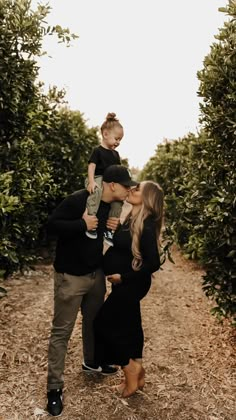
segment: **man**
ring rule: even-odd
[[[99,372],[105,374],[113,374],[118,370],[111,366],[95,366],[94,361],[94,345],[93,322],[96,315],[104,301],[106,287],[104,274],[102,270],[103,236],[106,227],[115,231],[119,223],[119,219],[115,218],[108,219],[111,201],[125,201],[131,186],[138,185],[132,179],[126,167],[119,165],[112,165],[105,170],[103,178],[103,191],[100,205],[96,216],[88,215],[86,208],[86,203],[89,193],[85,189],[76,192],[65,198],[55,210],[48,222],[48,232],[58,236],[54,266],[55,271],[54,288],[54,313],[48,355],[48,370],[47,393],[48,399],[47,410],[53,416],[59,416],[63,409],[62,399],[63,375],[68,342],[71,336],[80,307],[83,318],[82,323],[83,349],[84,361],[81,368],[86,372]],[[97,229],[97,239],[92,240],[86,236],[86,230]]]

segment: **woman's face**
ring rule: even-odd
[[[131,188],[128,194],[128,196],[126,200],[129,203],[134,206],[138,206],[142,204],[143,201],[142,196],[142,191],[144,183],[140,183],[135,187]]]

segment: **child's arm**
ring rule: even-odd
[[[90,194],[94,192],[95,188],[98,185],[95,182],[94,177],[96,166],[96,164],[92,162],[90,162],[88,166],[88,182],[87,189]]]

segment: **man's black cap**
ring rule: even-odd
[[[103,176],[103,181],[109,183],[111,182],[118,183],[124,186],[129,187],[136,186],[138,183],[132,180],[131,175],[128,169],[125,167],[121,165],[112,165],[105,169]]]

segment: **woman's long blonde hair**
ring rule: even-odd
[[[133,256],[132,267],[136,272],[141,268],[142,264],[142,256],[140,250],[140,242],[145,220],[148,216],[152,216],[153,219],[156,223],[156,231],[157,245],[159,249],[159,241],[163,220],[164,194],[162,189],[159,184],[152,181],[145,181],[142,190],[142,198],[143,202],[140,211],[131,219],[130,226],[131,233],[132,239],[132,250]]]

